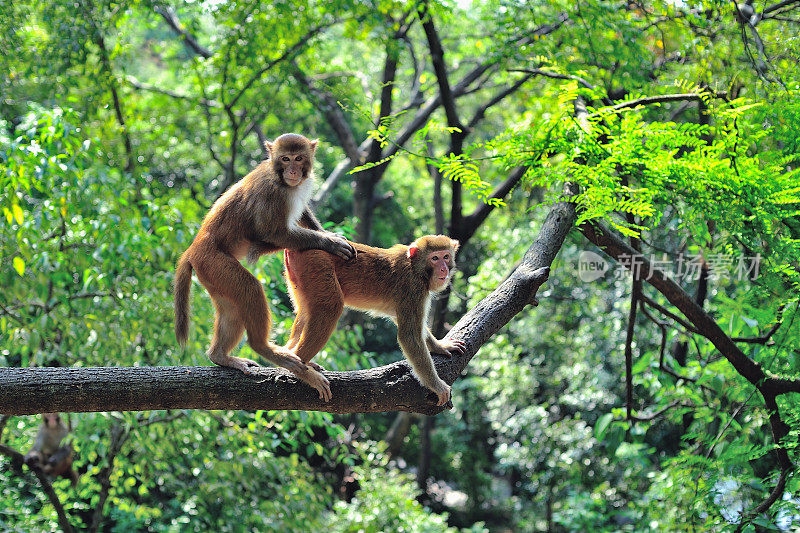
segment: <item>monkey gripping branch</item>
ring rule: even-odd
[[[313,410],[335,413],[409,411],[430,415],[439,413],[450,405],[437,406],[436,396],[415,379],[407,362],[401,361],[372,369],[343,372],[324,372],[331,385],[332,399],[328,402],[321,401],[316,391],[306,386],[286,370],[278,368],[258,368],[254,374],[246,375],[236,369],[216,367],[118,367],[82,368],[0,368],[0,414],[17,415],[47,412],[76,412],[178,409]],[[547,279],[550,266],[576,219],[574,205],[566,202],[556,203],[547,216],[538,235],[513,273],[489,295],[463,316],[445,338],[462,341],[466,345],[465,353],[448,358],[434,357],[437,373],[449,385],[455,381],[482,345],[526,306],[533,303],[538,289]]]

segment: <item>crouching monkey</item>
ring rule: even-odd
[[[371,311],[388,316],[398,325],[398,341],[418,380],[438,396],[438,405],[444,405],[450,398],[450,387],[437,375],[430,353],[448,355],[464,353],[465,345],[460,341],[441,341],[436,339],[426,325],[431,295],[447,287],[455,265],[454,258],[459,242],[443,235],[427,235],[416,240],[409,246],[398,244],[387,250],[351,242],[357,252],[355,258],[348,260],[317,250],[285,250],[284,256],[287,280],[297,313],[286,348],[295,352],[302,361],[319,370],[318,364],[308,362],[323,348],[333,332],[345,305],[352,308]]]
[[[69,431],[58,413],[42,413],[42,423],[38,431],[33,445],[24,458],[25,463],[30,467],[39,468],[46,474],[52,477],[63,477],[71,480],[72,485],[76,486],[79,476],[72,468],[73,460],[73,449],[70,443],[61,446],[62,440],[68,435]]]

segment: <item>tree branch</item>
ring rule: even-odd
[[[700,334],[707,338],[729,361],[739,373],[755,386],[767,377],[760,364],[747,357],[723,331],[712,317],[701,307],[676,283],[653,265],[633,248],[601,226],[585,223],[580,226],[580,230],[588,240],[616,259],[623,255],[637,255],[637,260],[641,258],[641,270],[644,280],[657,289],[690,320]]]
[[[463,218],[462,229],[460,236],[463,240],[467,240],[474,235],[477,230],[489,215],[495,208],[494,205],[487,203],[480,203],[472,213]],[[519,182],[525,174],[527,167],[519,167],[513,171],[509,175],[503,182],[496,187],[489,197],[491,199],[504,199]]]
[[[185,100],[197,103],[204,106],[217,108],[221,108],[222,104],[218,101],[205,99],[205,98],[187,95],[159,87],[143,83],[132,76],[126,76],[125,81],[135,89],[164,95],[174,99]]]
[[[770,6],[765,7],[763,11],[763,15],[767,15],[772,12],[779,10],[790,5],[798,3],[799,0],[784,0]]]
[[[91,524],[89,528],[90,532],[97,532],[102,524],[104,506],[110,493],[111,485],[111,475],[113,471],[114,461],[128,436],[128,434],[120,424],[114,423],[110,429],[110,437],[108,451],[106,457],[107,464],[99,471],[95,478],[101,488],[95,507]]]
[[[776,400],[776,395],[788,392],[800,392],[800,380],[774,378],[767,375],[759,363],[751,359],[741,351],[731,338],[727,336],[712,317],[701,307],[675,282],[658,269],[654,268],[646,258],[639,256],[641,271],[648,274],[643,278],[661,293],[690,320],[700,334],[710,341],[742,377],[748,380],[760,393],[769,416],[771,430],[775,444],[775,454],[782,469],[793,464],[782,441],[789,431],[788,425],[782,420]],[[614,259],[618,259],[622,256],[632,256],[636,254],[636,250],[600,225],[587,222],[580,226],[580,230],[588,240],[600,248]]]
[[[566,74],[540,69],[525,69],[521,68],[519,69],[509,69],[509,72],[516,72],[527,73],[531,75],[538,75],[554,79],[570,80],[577,81],[578,83],[586,88],[594,90],[597,87],[583,78],[575,75]]]
[[[340,178],[347,174],[347,173],[354,165],[352,161],[348,158],[345,158],[337,164],[337,165],[311,200],[310,206],[313,210],[322,202],[325,200],[338,182]],[[363,143],[359,146],[366,146],[366,143]]]
[[[760,514],[768,510],[784,493],[788,474],[792,470],[791,466],[784,466],[781,470],[775,486],[765,500],[760,503],[748,513],[745,518],[741,520],[735,531],[738,532],[742,531],[743,527]]]
[[[699,101],[707,94],[695,93],[684,93],[680,94],[673,94],[644,97],[620,103],[609,107],[604,110],[591,114],[594,116],[609,109],[615,111],[627,108],[632,108],[641,105],[647,105],[657,103],[682,102],[685,101]],[[726,92],[716,92],[714,93],[707,93],[719,98],[725,98]]]
[[[72,533],[74,530],[68,518],[64,508],[48,477],[41,468],[35,465],[27,465],[37,478],[43,491],[56,512],[59,525],[64,533]],[[21,464],[25,462],[22,454],[13,448],[4,444],[0,444],[0,452],[10,458],[13,462]]]
[[[338,22],[338,20],[327,24],[321,24],[312,28],[293,45],[285,49],[283,53],[271,61],[254,73],[251,77],[237,93],[230,102],[226,104],[226,108],[233,108],[240,98],[248,91],[251,86],[269,70],[279,63],[294,55],[313,38],[316,34]]]
[[[429,11],[427,2],[424,2],[418,6],[418,15],[421,22],[428,42],[431,59],[436,76],[447,120],[448,126],[460,129],[462,135],[465,133],[456,109],[455,98],[450,86],[446,68],[444,61],[444,52],[437,32],[433,22],[432,16]]]
[[[474,128],[484,117],[487,110],[518,90],[522,85],[532,78],[532,74],[527,76],[524,76],[515,82],[515,83],[501,91],[482,106],[478,108],[467,126],[468,130]]]
[[[199,44],[195,37],[182,26],[172,8],[168,6],[155,6],[154,11],[159,14],[176,34],[182,38],[186,47],[196,54],[209,59],[213,54],[207,49]]]
[[[363,157],[359,150],[351,128],[335,96],[328,91],[323,90],[316,86],[294,60],[291,64],[294,77],[312,95],[317,108],[322,112],[335,134],[347,158],[358,163]]]
[[[393,144],[384,151],[382,157],[391,157],[426,123],[431,114],[443,103],[440,93],[427,101],[416,114],[408,125],[399,132]],[[455,97],[460,97],[467,93],[470,86],[492,67],[498,63],[496,57],[479,64],[464,75],[458,83],[452,87],[452,92]],[[567,15],[562,13],[554,23],[541,26],[529,34],[514,41],[509,45],[520,46],[528,44],[539,38],[554,32],[569,20]]]

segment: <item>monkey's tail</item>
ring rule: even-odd
[[[182,255],[176,267],[174,286],[175,335],[178,341],[181,346],[185,346],[188,338],[189,314],[189,299],[191,284],[192,267],[190,262]]]

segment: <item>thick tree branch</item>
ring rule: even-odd
[[[758,385],[767,377],[760,365],[745,355],[723,331],[712,317],[701,307],[675,282],[658,269],[654,268],[647,259],[638,254],[637,261],[641,260],[641,271],[646,281],[660,292],[687,317],[700,333],[710,341],[729,361],[739,373],[754,385]],[[637,255],[636,250],[614,235],[597,225],[586,223],[580,226],[581,232],[592,242],[615,259],[627,254],[629,256]]]
[[[457,112],[455,102],[455,98],[451,89],[444,60],[444,52],[437,32],[434,25],[432,17],[428,9],[428,3],[426,2],[419,5],[418,12],[428,43],[431,59],[442,99],[448,126],[464,129]]]
[[[428,3],[424,2],[418,6],[418,15],[425,33],[435,74],[447,121],[447,125],[451,129],[449,154],[457,156],[463,153],[463,144],[468,132],[466,127],[462,124],[456,107],[455,96],[451,88],[444,59],[444,51],[429,8]],[[452,180],[451,185],[451,199],[450,234],[456,237],[460,237],[463,215],[462,192],[462,183],[458,180]]]

